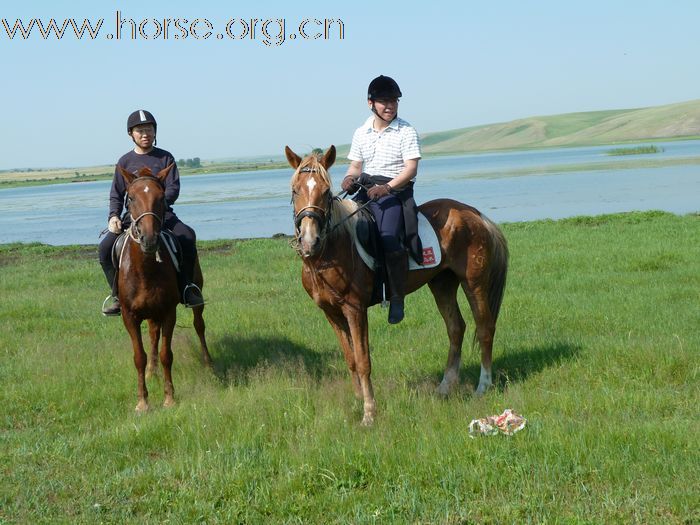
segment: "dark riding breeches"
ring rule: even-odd
[[[371,201],[368,206],[375,219],[385,253],[395,252],[403,249],[400,240],[402,238],[404,230],[404,221],[402,204],[399,198],[393,195],[388,195],[376,201]]]
[[[167,214],[163,227],[171,230],[178,240],[182,250],[182,266],[178,277],[180,290],[182,291],[186,285],[193,282],[194,264],[197,256],[196,245],[196,235],[194,230],[179,220],[175,214]],[[116,271],[113,265],[111,256],[112,248],[119,234],[108,232],[99,244],[99,260],[107,281],[111,287],[115,296],[117,292],[116,279]]]

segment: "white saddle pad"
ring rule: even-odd
[[[423,266],[417,263],[409,255],[409,270],[418,270],[431,268],[440,265],[442,255],[436,232],[425,216],[420,212],[418,212],[418,233],[422,243],[423,249]],[[374,258],[368,254],[364,248],[358,243],[356,243],[357,250],[360,256],[367,266],[373,270],[377,270],[377,264]]]

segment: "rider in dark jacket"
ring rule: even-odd
[[[127,131],[135,145],[134,149],[125,154],[118,160],[110,192],[109,201],[108,232],[99,245],[99,260],[112,293],[103,303],[102,314],[107,315],[120,315],[120,307],[117,295],[117,286],[116,271],[112,262],[111,252],[115,241],[121,232],[130,226],[130,215],[125,208],[126,182],[120,172],[119,167],[136,175],[143,167],[148,167],[153,175],[173,164],[165,180],[165,195],[167,208],[162,226],[172,231],[177,238],[182,248],[182,264],[179,276],[179,284],[182,300],[186,307],[192,307],[204,304],[201,291],[193,282],[194,265],[196,258],[196,236],[194,230],[179,220],[173,211],[172,206],[179,196],[180,188],[179,173],[173,156],[165,150],[155,147],[157,127],[157,122],[151,113],[145,110],[136,110],[128,117]]]

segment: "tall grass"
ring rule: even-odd
[[[152,412],[135,416],[136,380],[128,337],[119,319],[104,319],[98,312],[107,289],[96,260],[96,247],[0,246],[0,522],[16,523],[570,523],[696,523],[699,519],[698,379],[700,260],[700,218],[651,212],[504,225],[513,260],[496,337],[494,364],[497,387],[481,398],[471,396],[479,374],[479,356],[465,346],[461,384],[447,401],[433,395],[447,356],[447,334],[427,288],[407,297],[407,319],[397,327],[386,324],[386,310],[370,309],[370,337],[378,417],[374,428],[360,428],[362,406],[353,398],[346,368],[330,326],[299,284],[300,263],[284,239],[202,243],[208,337],[216,366],[213,374],[201,368],[190,312],[180,309],[175,338],[174,379],[178,406],[162,410],[162,381],[150,380]],[[512,437],[468,438],[469,420],[499,412],[509,406],[529,419],[526,429]]]

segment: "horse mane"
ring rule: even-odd
[[[359,208],[356,202],[349,199],[339,199],[334,196],[332,200],[331,211],[331,216],[328,227],[331,233],[329,237],[331,239],[338,237],[340,233],[345,232],[352,238],[353,242],[356,241],[356,224],[360,214],[351,214]],[[293,177],[291,183],[294,185],[298,176],[305,169],[313,171],[319,174],[322,179],[332,191],[332,182],[327,170],[320,161],[320,157],[313,153],[302,160]],[[334,227],[340,223],[341,227]]]

